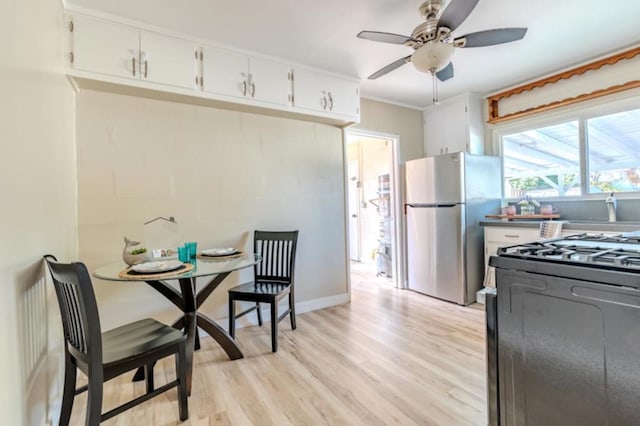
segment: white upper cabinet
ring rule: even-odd
[[[195,79],[197,60],[196,56],[197,46],[193,42],[152,32],[141,31],[140,36],[140,75],[143,80],[185,88],[195,88],[197,84]]]
[[[424,110],[424,127],[425,143],[424,147],[426,156],[432,156],[457,152],[469,152],[475,154],[484,154],[484,127],[482,117],[482,99],[474,95],[466,94],[442,102],[438,105],[430,106]]]
[[[71,67],[76,70],[94,72],[113,76],[130,78],[192,89],[196,88],[196,45],[192,42],[152,32],[143,31],[129,26],[108,22],[79,15],[75,15],[72,20],[72,60]]]
[[[288,113],[298,118],[320,117],[322,121],[342,125],[359,122],[360,114],[359,81],[305,68],[293,68],[287,62],[217,46],[176,34],[169,34],[144,24],[137,25],[101,14],[88,16],[86,11],[67,10],[70,33],[68,75],[81,85],[91,80],[148,89],[157,92],[173,93],[211,101],[212,105],[222,102],[240,104],[243,108],[269,114],[273,111]],[[182,98],[186,103],[190,98]],[[107,84],[104,90],[110,90]]]
[[[294,104],[296,107],[325,113],[354,117],[355,121],[359,121],[360,110],[359,87],[357,83],[349,80],[343,79],[326,74],[301,68],[297,68],[293,70]]]
[[[73,35],[71,65],[73,69],[100,73],[120,77],[139,79],[139,53],[140,49],[139,30],[126,26],[102,21],[82,16],[74,16],[70,24]]]
[[[202,87],[205,92],[265,102],[284,106],[290,105],[291,83],[289,78],[290,72],[289,66],[283,63],[249,56],[238,52],[205,46],[203,50],[202,63]]]

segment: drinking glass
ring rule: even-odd
[[[188,248],[189,252],[189,258],[191,259],[195,259],[197,254],[197,242],[188,242],[184,244]]]
[[[189,262],[190,258],[190,252],[189,248],[186,244],[183,246],[181,246],[177,248],[178,252],[178,257],[179,261],[184,262]]]

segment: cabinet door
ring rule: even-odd
[[[73,60],[72,67],[77,70],[86,71],[122,77],[139,79],[138,65],[139,57],[139,30],[127,26],[106,22],[82,16],[73,16]]]
[[[329,77],[326,81],[328,92],[329,101],[328,110],[333,113],[338,114],[352,116],[359,116],[359,108],[360,104],[359,99],[359,88],[357,83],[342,79]]]
[[[425,110],[424,116],[425,124],[425,152],[426,156],[432,156],[464,151],[468,153],[469,149],[468,141],[469,135],[467,116],[467,111],[466,102],[457,100],[453,102],[432,106]]]
[[[446,153],[460,152],[469,150],[468,141],[469,133],[467,119],[467,107],[466,102],[456,102],[449,105],[441,105],[440,125],[442,126],[443,142]]]
[[[196,89],[196,59],[195,55],[196,47],[194,43],[181,39],[150,32],[142,31],[140,37],[141,49],[140,62],[140,72],[143,80],[185,88]]]
[[[439,106],[433,106],[426,110],[425,109],[424,120],[425,150],[425,155],[428,157],[444,154],[445,152],[445,135],[442,124],[442,118],[443,114]]]
[[[290,105],[291,85],[289,78],[290,68],[287,64],[263,59],[254,58],[250,58],[249,62],[250,66],[251,84],[249,90],[249,94],[253,99],[280,105]]]
[[[326,112],[328,104],[326,99],[325,76],[319,73],[304,69],[294,69],[294,106],[304,109],[322,112]]]
[[[203,90],[207,92],[229,96],[244,98],[249,93],[248,80],[249,58],[243,54],[227,50],[209,47],[203,47]]]

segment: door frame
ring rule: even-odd
[[[399,156],[399,135],[360,129],[346,128],[343,131],[343,141],[345,202],[348,202],[348,162],[347,149],[349,137],[357,137],[382,139],[390,141],[391,145],[391,163],[390,174],[392,190],[391,199],[392,224],[394,232],[394,238],[392,244],[392,267],[393,275],[392,280],[396,288],[405,288],[405,270],[404,266],[405,262],[402,211],[402,189],[400,173]],[[345,220],[347,231],[346,237],[347,255],[347,270],[349,275],[348,284],[348,291],[351,292],[350,273],[350,264],[349,243],[350,239],[349,218],[349,213],[348,208],[345,208]]]
[[[347,210],[348,225],[349,231],[348,235],[349,249],[349,260],[351,261],[355,260],[360,261],[362,255],[361,250],[361,243],[360,238],[361,234],[360,223],[360,202],[361,190],[360,186],[361,160],[361,153],[359,152],[357,161],[350,161],[347,157],[347,187],[348,191],[347,196],[348,201]],[[353,185],[351,183],[352,178],[350,173],[352,164],[353,166],[354,164],[357,172],[357,180],[355,189],[356,193],[352,194]],[[355,231],[351,226],[354,212],[352,209],[352,195],[356,197],[355,204],[356,204]],[[354,236],[356,248],[355,253],[351,252],[353,242],[352,238]]]

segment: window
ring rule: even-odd
[[[551,197],[576,196],[594,193],[611,192],[629,192],[640,191],[640,109],[590,118],[580,118],[552,125],[506,134],[501,137],[503,162],[504,194],[505,198],[521,198],[527,195],[534,198]],[[586,164],[581,160],[581,152],[585,152]],[[580,128],[585,128],[581,136]]]
[[[640,109],[594,118],[587,120],[587,131],[589,174],[589,193],[608,192],[613,191],[617,192],[640,191]]]

